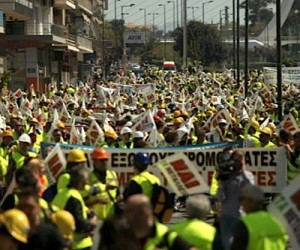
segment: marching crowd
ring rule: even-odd
[[[265,194],[255,185],[253,176],[246,169],[243,151],[226,148],[216,167],[210,199],[203,195],[195,195],[187,198],[186,205],[187,220],[168,227],[156,218],[152,198],[154,186],[161,185],[160,179],[147,170],[151,163],[145,149],[152,147],[180,147],[184,148],[204,144],[243,140],[244,146],[261,148],[284,147],[288,161],[287,171],[288,175],[287,182],[293,180],[300,172],[300,135],[298,124],[299,89],[292,83],[283,85],[284,121],[277,121],[276,87],[272,85],[263,84],[263,73],[257,70],[251,73],[248,95],[244,98],[244,87],[236,83],[230,71],[210,74],[198,70],[182,73],[166,73],[159,71],[147,70],[142,78],[137,78],[133,72],[125,76],[118,75],[111,81],[105,82],[81,83],[77,86],[54,84],[46,94],[36,93],[32,87],[26,93],[19,89],[15,92],[2,89],[0,116],[1,141],[0,152],[1,213],[0,218],[0,249],[120,249],[279,249],[285,249],[288,239],[286,232],[273,216],[264,209]],[[42,158],[42,141],[73,145],[73,149],[67,154],[65,170],[56,178],[55,184],[50,184],[45,174],[47,166]],[[132,163],[134,174],[124,190],[120,189],[117,175],[109,165],[109,148],[131,149],[138,148],[140,152],[135,155]],[[88,158],[78,145],[95,146],[89,157],[92,159],[92,171],[87,166]],[[224,161],[231,164],[233,169],[227,177],[221,172]],[[209,212],[215,215],[214,227],[205,222]],[[100,234],[100,242],[96,248],[92,238],[96,234]],[[101,221],[100,231],[94,231]]]

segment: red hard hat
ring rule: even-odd
[[[92,159],[98,160],[96,159],[103,160],[108,159],[109,157],[109,155],[107,151],[103,148],[96,148],[92,153],[91,155]]]

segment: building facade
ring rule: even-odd
[[[43,92],[53,84],[62,82],[63,83],[76,84],[78,71],[78,67],[84,59],[84,54],[93,53],[92,41],[95,37],[92,30],[94,19],[94,12],[102,9],[102,0],[11,0],[4,3],[0,0],[0,49],[0,75],[1,73],[1,64],[3,69],[11,72],[12,80],[10,87],[13,90],[20,88],[28,89],[32,84],[37,92]],[[1,13],[3,14],[1,23]]]

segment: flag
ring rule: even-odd
[[[167,146],[167,144],[162,136],[158,133],[157,129],[153,129],[150,133],[146,141],[149,145],[151,147],[162,147]]]
[[[80,135],[76,127],[75,126],[75,120],[74,120],[71,127],[70,134],[70,144],[78,145],[82,145],[83,144],[81,139],[80,136]]]
[[[56,181],[56,179],[65,168],[66,166],[66,160],[59,144],[58,142],[54,148],[53,148],[45,159],[44,161],[46,168],[46,176],[50,185],[55,183]]]
[[[141,131],[145,133],[146,132],[150,132],[151,130],[156,129],[156,126],[153,117],[153,115],[150,109],[149,109],[138,117],[137,116],[136,122],[132,128],[133,131]]]
[[[277,133],[282,129],[283,129],[290,132],[293,135],[300,130],[299,129],[299,128],[296,121],[294,117],[290,112],[289,114],[285,116],[281,123],[277,126]]]
[[[63,102],[61,111],[60,113],[59,120],[65,123],[71,123],[72,118],[69,113],[67,109],[65,104]]]
[[[21,97],[23,95],[23,91],[22,93],[21,89],[17,89],[16,93],[15,91],[13,95],[16,99],[17,99]]]
[[[89,132],[90,132],[89,136],[88,136],[90,140],[92,145],[96,145],[96,143],[103,142],[104,140],[104,134],[102,130],[98,124],[95,119],[93,119],[90,125]]]

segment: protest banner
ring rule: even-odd
[[[283,68],[282,69],[282,83],[292,83],[299,84],[300,82],[300,67],[285,67]],[[273,67],[265,67],[263,68],[264,72],[264,83],[267,84],[277,83],[277,68]]]
[[[66,159],[65,159],[63,151],[62,151],[59,143],[57,143],[50,152],[47,156],[44,161],[46,168],[46,176],[48,180],[49,184],[51,184],[55,183],[55,180],[64,169],[65,169],[66,165]]]
[[[257,185],[261,187],[265,192],[272,193],[279,193],[286,185],[287,160],[284,148],[240,148],[245,154],[247,169],[251,171],[255,177]],[[224,148],[229,146],[238,147],[242,147],[242,140],[241,142],[227,143],[204,144],[199,146],[183,147],[146,148],[145,147],[142,151],[148,153],[152,164],[154,164],[172,155],[180,153],[184,153],[195,166],[204,179],[207,184],[210,185],[212,176],[216,165],[216,160],[219,152]],[[132,163],[134,155],[142,149],[129,149],[107,148],[108,152],[110,153],[109,166],[118,173],[120,186],[124,186],[134,174],[131,163]],[[90,154],[95,147],[80,145],[71,145],[61,144],[61,148],[65,155],[73,148],[76,147],[80,148],[86,152],[88,159],[90,159]],[[165,179],[157,168],[152,168],[153,172],[159,177],[164,185],[168,185]],[[42,143],[42,154],[45,158],[44,151],[47,147],[54,145],[51,143]],[[92,166],[92,162],[90,160],[87,165]]]
[[[300,188],[299,184],[300,180],[300,174],[298,177],[292,181],[290,185],[283,190],[274,200],[268,207],[268,211],[273,214],[284,227],[289,236],[289,239],[293,249],[300,249],[300,192]]]
[[[197,194],[207,192],[210,190],[203,178],[199,173],[193,163],[189,160],[187,156],[182,153],[179,153],[168,157],[164,160],[157,162],[152,168],[158,168],[163,174],[163,175],[167,180],[173,191],[179,196],[183,196]]]

